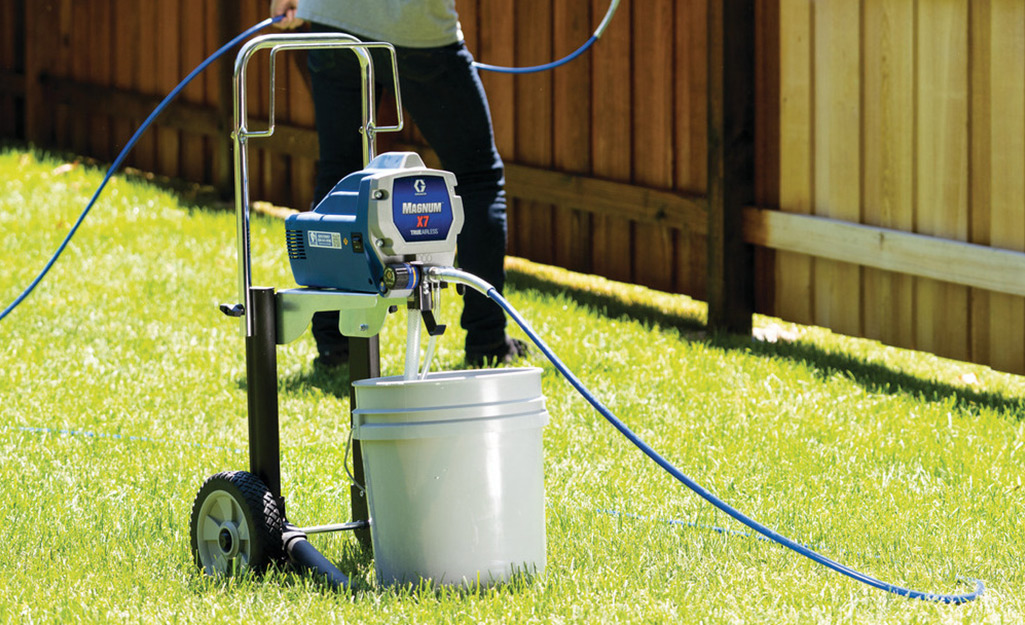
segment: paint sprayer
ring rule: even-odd
[[[491,584],[543,571],[546,558],[541,430],[548,421],[537,367],[429,373],[436,338],[446,330],[434,317],[447,276],[461,277],[454,265],[457,237],[464,223],[454,173],[428,168],[413,152],[375,153],[375,132],[401,130],[403,118],[393,48],[387,44],[362,42],[343,34],[258,36],[243,47],[236,62],[234,147],[240,303],[220,306],[225,315],[242,317],[246,343],[250,470],[218,473],[205,481],[192,507],[192,550],[198,565],[210,575],[260,569],[286,559],[342,588],[349,580],[307,541],[309,534],[353,530],[364,544],[372,544],[378,583]],[[253,286],[249,230],[248,144],[251,139],[268,137],[274,133],[274,66],[278,51],[312,48],[333,49],[355,53],[362,71],[364,169],[345,176],[312,211],[292,215],[285,222],[287,252],[297,287],[280,290]],[[345,467],[351,445],[354,469],[350,477],[354,522],[297,527],[288,522],[282,497],[278,421],[276,347],[296,340],[306,331],[315,313],[337,312],[340,332],[350,340],[350,377],[353,381],[351,438],[339,460]],[[270,55],[270,121],[266,130],[249,129],[245,90],[247,67],[255,52],[266,49]],[[407,311],[406,365],[402,376],[380,377],[376,338],[387,318],[404,305]],[[398,124],[379,128],[375,118],[374,69],[368,50],[382,48],[391,55]],[[419,364],[422,327],[430,337],[422,369]]]
[[[573,387],[618,431],[674,478],[728,516],[762,536],[835,571],[873,587],[903,596],[948,603],[971,601],[984,593],[983,583],[972,579],[976,590],[963,594],[926,593],[881,581],[828,558],[746,516],[691,479],[641,439],[594,396],[507,301],[485,281],[452,267],[463,216],[453,173],[427,168],[415,152],[375,154],[375,132],[401,130],[402,114],[394,50],[389,44],[362,42],[343,34],[265,35],[249,41],[238,54],[234,75],[234,147],[240,303],[220,306],[226,315],[242,318],[246,345],[250,470],[218,473],[205,481],[194,502],[191,520],[192,551],[198,565],[210,575],[260,569],[285,559],[336,587],[349,588],[349,579],[307,541],[310,534],[352,530],[363,544],[372,547],[378,584],[492,584],[543,571],[546,563],[543,469],[541,433],[548,420],[538,367],[429,372],[435,340],[444,330],[435,316],[441,290],[451,283],[477,290],[499,304]],[[250,260],[248,142],[274,133],[274,58],[279,51],[315,48],[347,50],[357,56],[362,74],[364,169],[344,177],[311,212],[292,215],[285,224],[288,255],[298,288],[279,290],[253,286]],[[351,522],[297,527],[288,521],[281,489],[276,348],[300,338],[317,312],[338,312],[340,333],[350,338],[351,438],[339,459],[344,468],[352,447]],[[270,120],[266,130],[249,129],[245,88],[247,63],[259,50],[270,50]],[[402,376],[380,377],[377,337],[387,316],[405,304],[408,322],[405,369]],[[398,124],[378,127],[375,118],[374,70],[368,50],[382,47],[391,57]],[[421,326],[430,337],[422,368],[420,361]]]

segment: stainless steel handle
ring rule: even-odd
[[[282,50],[339,49],[353,50],[361,66],[362,134],[365,166],[376,156],[376,132],[396,132],[403,128],[402,107],[395,50],[391,44],[378,42],[363,42],[352,36],[340,33],[281,34],[260,35],[245,43],[236,57],[233,79],[234,123],[232,135],[233,142],[235,198],[236,213],[239,297],[244,306],[244,330],[247,337],[254,333],[251,296],[252,276],[250,238],[250,203],[248,161],[248,142],[250,138],[265,138],[273,135],[275,127],[275,55]],[[268,127],[263,130],[250,131],[247,107],[246,81],[248,64],[255,53],[265,49],[270,50],[269,111]],[[374,67],[369,51],[375,48],[387,50],[391,57],[397,120],[394,126],[377,126],[376,119]]]

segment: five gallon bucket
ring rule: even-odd
[[[486,585],[507,581],[515,572],[540,573],[546,565],[546,550],[541,428],[548,423],[538,368],[505,368],[432,373],[422,380],[404,380],[401,376],[355,381],[357,411],[353,412],[353,437],[361,441],[377,579],[381,584],[416,583],[425,578],[436,585],[479,583]]]

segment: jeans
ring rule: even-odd
[[[464,226],[457,240],[457,263],[464,270],[486,280],[501,292],[505,282],[504,264],[507,230],[503,164],[496,147],[486,96],[471,55],[462,42],[439,48],[396,48],[402,103],[438,156],[443,168],[455,174],[464,212]],[[310,50],[308,56],[320,150],[314,201],[319,202],[343,176],[363,168],[361,92],[360,71],[356,56],[350,50]],[[506,323],[504,312],[493,301],[470,289],[466,289],[461,324],[466,331],[466,351],[483,351],[504,343]],[[337,330],[337,316],[314,318],[314,336],[322,353],[344,342]],[[391,57],[382,49],[371,50],[377,83],[376,93],[392,86]],[[314,31],[331,31],[328,27],[314,25]]]

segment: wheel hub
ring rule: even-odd
[[[219,533],[218,540],[219,546],[222,552],[228,554],[231,550],[233,541],[230,533],[226,528],[222,528]]]
[[[222,523],[217,536],[217,543],[223,557],[227,559],[232,559],[238,555],[240,543],[239,539],[238,530],[235,524],[229,521],[226,521]]]

